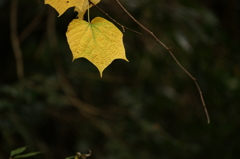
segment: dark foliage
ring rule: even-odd
[[[84,59],[78,59],[72,62],[72,56],[65,35],[68,23],[77,15],[70,8],[65,14],[58,18],[55,10],[48,5],[44,5],[42,0],[19,0],[17,24],[20,46],[23,54],[24,72],[24,79],[19,80],[16,73],[16,62],[12,48],[10,22],[11,0],[0,0],[0,42],[1,46],[0,69],[1,74],[0,83],[0,159],[7,158],[11,150],[27,145],[31,146],[29,151],[44,151],[44,154],[34,157],[49,159],[73,156],[77,152],[88,153],[88,149],[92,150],[92,159],[155,159],[192,158],[196,159],[209,158],[235,158],[239,157],[240,141],[239,130],[240,120],[239,114],[240,80],[240,56],[239,52],[240,30],[240,5],[238,1],[222,1],[210,0],[205,2],[188,0],[177,1],[149,0],[122,1],[125,7],[143,24],[156,34],[167,46],[171,47],[173,52],[182,64],[197,78],[202,89],[212,122],[208,125],[197,89],[192,81],[177,65],[166,51],[155,40],[132,21],[120,8],[114,0],[102,0],[99,6],[121,24],[143,33],[142,36],[129,31],[124,32],[124,42],[129,63],[122,60],[115,60],[103,73],[103,78],[100,78],[97,70],[91,63]],[[91,10],[91,18],[98,16],[109,18],[93,6]]]

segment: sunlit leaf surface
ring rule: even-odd
[[[66,34],[69,45],[71,50],[73,54],[73,60],[78,58],[82,58],[82,57],[87,59],[91,62],[97,67],[99,71],[101,76],[104,69],[115,59],[123,59],[128,61],[125,55],[125,51],[122,39],[123,35],[121,31],[114,25],[110,22],[105,19],[100,17],[96,17],[90,23],[84,20],[80,19],[75,19],[69,24],[67,33]]]

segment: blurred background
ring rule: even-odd
[[[167,45],[186,69],[196,78],[202,90],[211,120],[208,125],[197,87],[194,83],[179,67],[164,48],[157,43],[151,36],[130,19],[114,0],[103,0],[97,5],[120,23],[127,27],[142,33],[142,35],[126,30],[123,38],[127,57],[130,62],[122,60],[115,60],[103,73],[103,78],[100,78],[97,68],[85,59],[81,58],[72,62],[72,56],[65,35],[69,22],[78,15],[71,8],[59,18],[56,11],[42,0],[0,0],[0,86],[0,159],[9,158],[10,151],[23,146],[29,146],[29,151],[44,151],[44,153],[32,158],[59,159],[75,155],[76,152],[87,153],[90,149],[92,153],[91,159],[184,159],[221,158],[225,159],[236,158],[240,157],[240,108],[239,104],[240,92],[240,80],[240,0],[210,0],[206,1],[196,0],[120,0],[131,14],[145,26],[155,33],[157,37]],[[101,16],[111,21],[108,17],[93,6],[90,11],[91,17]]]

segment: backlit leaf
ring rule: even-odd
[[[11,151],[10,156],[10,157],[14,157],[13,156],[21,153],[26,150],[27,147],[26,146],[24,147],[18,148],[14,150]]]
[[[78,7],[80,11],[83,12],[87,10],[89,8],[93,6],[91,3],[90,5],[88,0],[75,0],[75,5],[77,9]],[[100,0],[91,0],[92,3],[96,4],[100,2]]]
[[[71,156],[66,158],[64,159],[71,159],[75,158],[75,156]]]
[[[68,8],[73,7],[74,7],[74,1],[72,0],[45,0],[45,4],[49,4],[50,5],[54,8],[56,9],[59,14],[60,17]]]
[[[59,14],[60,17],[67,9],[71,7],[75,7],[79,9],[77,10],[79,13],[80,14],[85,13],[86,10],[92,6],[92,4],[89,4],[88,0],[45,0],[45,4],[48,4],[52,6],[52,7],[56,9],[56,10]],[[92,3],[96,4],[100,2],[100,0],[91,0]]]
[[[76,16],[80,19],[83,19],[83,17],[88,8],[90,8],[94,5],[90,4],[89,4],[88,0],[82,0],[82,3],[81,4],[77,4],[75,7],[75,11],[78,12],[78,16]],[[100,2],[100,0],[91,0],[92,3],[96,4]]]
[[[73,11],[78,12],[77,18],[79,19],[83,19],[83,17],[86,11],[82,12],[79,8],[75,7],[75,10]]]
[[[34,156],[43,152],[32,152],[30,153],[25,154],[21,155],[18,155],[14,157],[14,159],[19,158],[24,158]]]
[[[84,20],[80,19],[75,19],[69,24],[67,33],[66,34],[69,45],[73,55],[73,60],[78,58],[82,58],[82,57],[87,59],[91,62],[97,67],[99,71],[101,76],[104,69],[115,59],[123,59],[128,61],[125,55],[125,51],[122,39],[123,35],[121,31],[114,25],[110,22],[105,19],[100,17],[96,17],[90,23]]]

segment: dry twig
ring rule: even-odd
[[[14,55],[15,55],[16,63],[17,76],[19,80],[22,80],[24,77],[24,69],[22,56],[22,52],[20,47],[19,38],[18,40],[17,25],[17,14],[18,0],[13,0],[11,1],[10,16],[10,25],[11,37],[11,41],[13,49]]]
[[[167,47],[164,43],[157,38],[155,34],[148,29],[133,17],[123,6],[119,1],[120,0],[116,0],[116,1],[123,10],[127,13],[130,18],[146,31],[150,34],[151,34],[154,39],[161,45],[165,48],[175,61],[182,70],[193,80],[199,92],[200,96],[204,109],[207,119],[207,122],[210,123],[210,119],[209,116],[205,103],[202,93],[202,92],[199,85],[198,84],[195,77],[192,76],[181,64],[174,55],[171,50],[171,48]]]
[[[95,4],[90,1],[92,0],[89,0],[90,4],[94,5],[96,8],[97,8],[108,17],[114,22],[118,25],[121,26],[121,27],[124,33],[126,28],[128,30],[129,30],[133,32],[141,35],[142,33],[136,31],[132,29],[126,27],[121,24],[114,19],[107,13],[104,11],[99,7]]]

